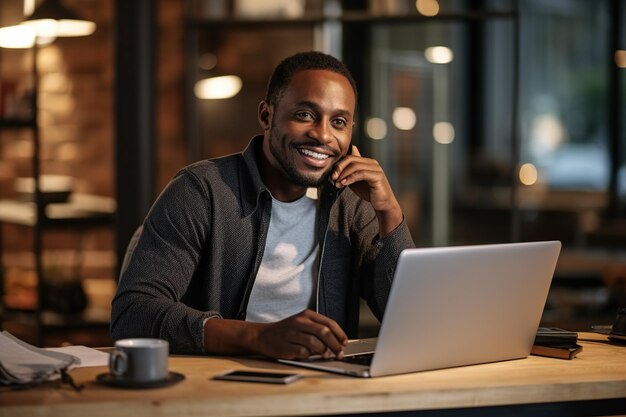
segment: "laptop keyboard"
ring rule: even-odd
[[[373,357],[373,353],[365,353],[367,354],[363,354],[346,357],[343,358],[342,361],[345,362],[363,365],[370,365]]]

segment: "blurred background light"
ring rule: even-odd
[[[626,50],[617,50],[615,53],[615,61],[617,66],[621,68],[626,68]]]
[[[416,115],[414,111],[410,108],[406,107],[398,107],[394,109],[392,116],[393,123],[397,129],[402,130],[410,130],[414,128],[416,124]]]
[[[0,47],[5,48],[30,48],[35,44],[36,32],[32,28],[21,25],[4,27],[0,28]]]
[[[35,5],[36,1],[34,0],[24,0],[24,7],[23,5],[24,16],[28,16],[32,14],[33,13],[35,9]]]
[[[198,65],[201,69],[206,70],[211,70],[215,68],[217,64],[217,57],[215,54],[211,53],[204,53],[198,57]]]
[[[242,81],[240,77],[233,75],[214,77],[201,80],[197,82],[194,88],[194,92],[197,98],[204,99],[220,99],[231,98],[238,94],[242,87]]]
[[[537,182],[538,178],[538,173],[537,169],[533,164],[529,163],[525,163],[520,166],[519,172],[519,179],[522,184],[528,186],[533,185]]]
[[[448,122],[436,122],[433,127],[433,136],[436,142],[443,144],[449,144],[453,142],[455,137],[455,132],[454,128],[452,124]]]
[[[434,16],[438,14],[440,9],[439,4],[437,0],[416,0],[416,8],[419,13],[425,16]]]
[[[34,29],[40,38],[53,39],[57,37],[69,37],[86,36],[90,35],[95,31],[96,27],[94,22],[82,19],[79,15],[67,7],[59,0],[43,0],[40,4],[35,7],[32,1],[24,3],[24,12],[33,11],[28,16],[21,24],[26,25]]]
[[[387,133],[387,125],[384,119],[374,117],[369,119],[366,123],[366,131],[368,135],[371,139],[379,140],[384,138]]]
[[[562,122],[560,118],[553,114],[548,113],[537,115],[532,122],[531,135],[531,148],[534,155],[538,157],[542,157],[552,153],[559,149],[565,140],[566,133]]]
[[[437,64],[445,64],[449,63],[453,61],[454,57],[453,51],[449,48],[444,46],[433,46],[425,49],[424,53],[427,60],[432,63]]]
[[[21,25],[30,27],[36,31],[38,37],[53,39],[57,37],[77,37],[90,35],[95,31],[96,27],[94,22],[78,20],[65,20],[43,19],[39,19],[37,20],[28,20],[21,23]]]

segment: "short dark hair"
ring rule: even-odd
[[[349,82],[353,90],[356,100],[357,94],[356,83],[354,79],[345,64],[333,56],[317,51],[310,51],[308,52],[301,52],[286,58],[275,68],[269,81],[266,94],[266,101],[270,104],[276,106],[282,97],[285,90],[295,73],[306,70],[328,70],[339,74],[345,77]]]

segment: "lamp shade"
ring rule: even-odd
[[[21,25],[14,25],[0,28],[0,48],[12,48],[16,49],[27,48],[31,48],[35,42],[36,34],[32,28]]]
[[[95,23],[81,18],[74,12],[63,5],[60,0],[44,0],[22,24],[32,27],[36,32],[38,37],[43,38],[68,37],[77,36],[86,36],[92,34],[95,30]]]

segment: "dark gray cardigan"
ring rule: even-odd
[[[255,137],[243,153],[195,163],[181,170],[171,181],[154,204],[144,222],[142,232],[128,256],[112,305],[111,333],[115,340],[131,337],[158,337],[169,341],[171,353],[204,353],[203,320],[214,317],[244,320],[249,295],[262,258],[271,214],[271,197],[259,174],[257,159],[262,137]],[[378,239],[378,222],[370,204],[360,199],[348,187],[340,192],[331,186],[321,188],[318,230],[322,254],[318,296],[319,312],[335,320],[350,337],[356,337],[358,327],[359,297],[363,297],[377,317],[382,319],[397,259],[401,251],[414,245],[405,221],[385,239]]]

